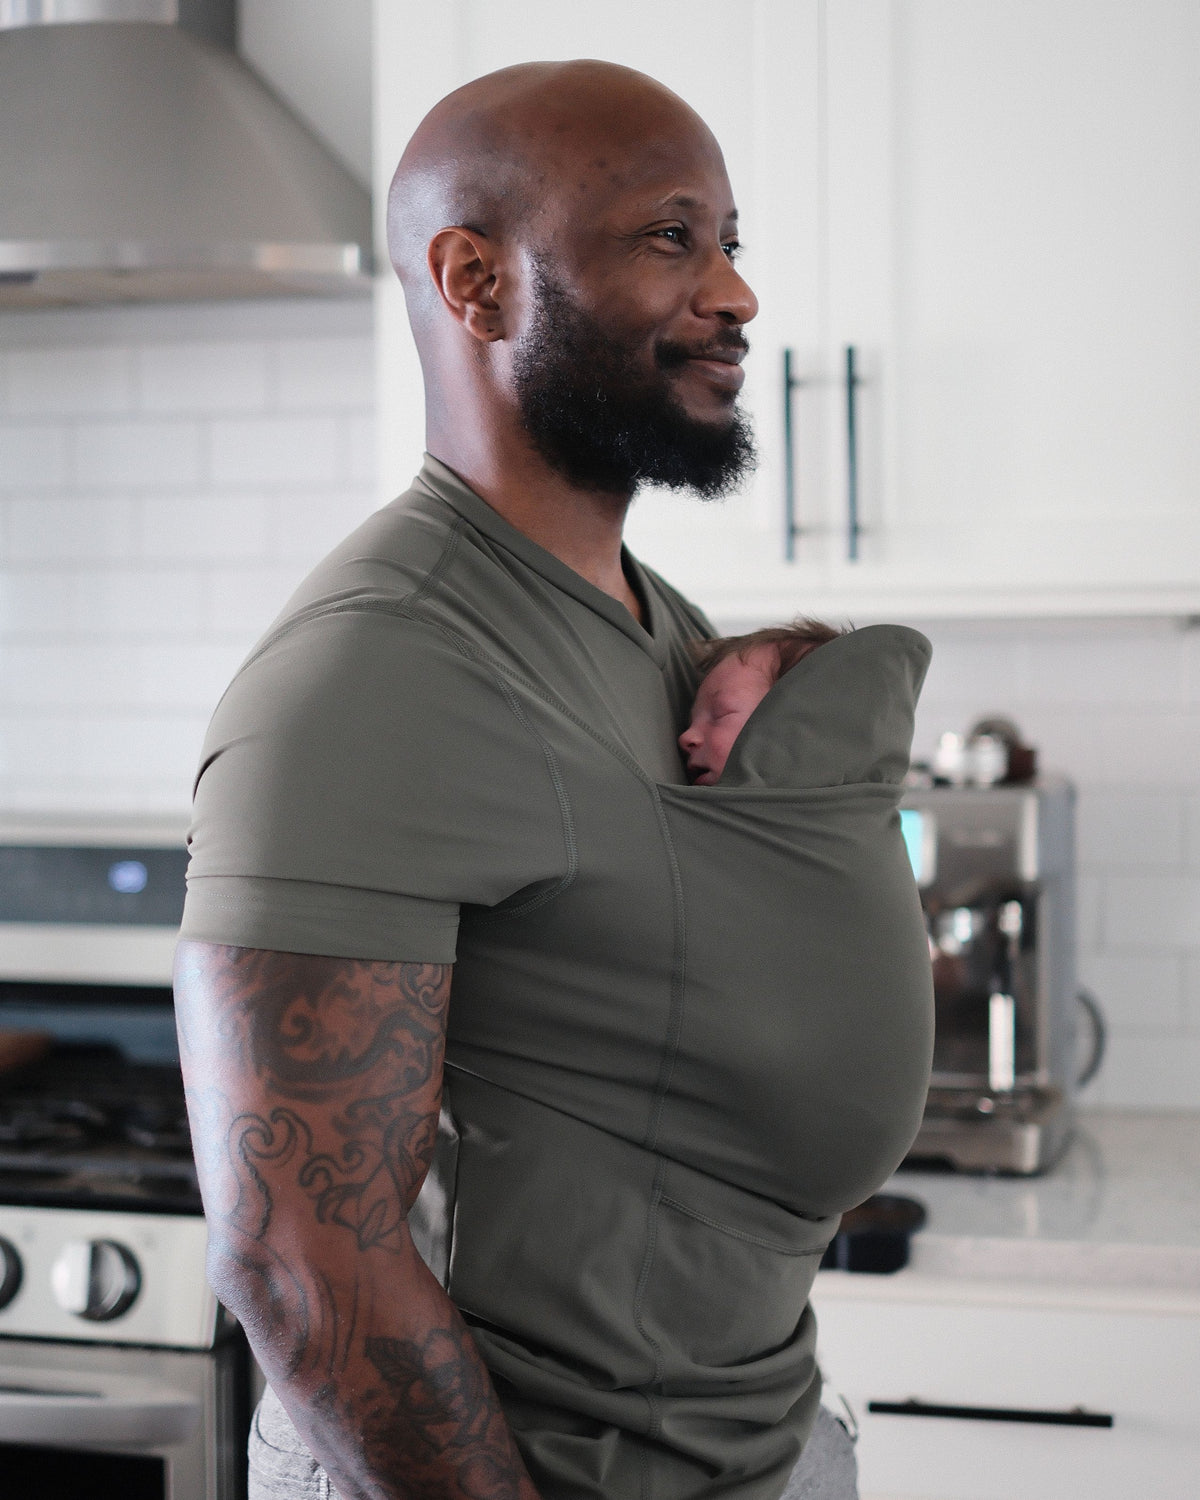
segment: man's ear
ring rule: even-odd
[[[431,278],[444,304],[466,331],[481,342],[497,341],[504,337],[504,319],[496,293],[495,246],[482,232],[456,225],[439,231],[429,243],[427,261]]]

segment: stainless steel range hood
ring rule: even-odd
[[[369,289],[370,203],[368,193],[234,53],[196,34],[220,35],[212,13],[231,10],[230,0],[183,0],[187,29],[179,25],[180,0],[0,0],[0,308],[143,300],[173,300],[285,294],[347,295]]]

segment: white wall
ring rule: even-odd
[[[0,322],[0,807],[184,810],[205,721],[229,674],[309,566],[375,504],[371,311],[368,304],[323,302],[7,314]],[[1100,996],[1113,1030],[1109,1059],[1090,1097],[1112,1103],[1200,1106],[1200,635],[1165,623],[939,624],[927,625],[936,651],[919,718],[917,752],[929,754],[942,728],[963,728],[984,711],[1013,715],[1041,752],[1043,766],[1069,773],[1079,785],[1081,978]]]

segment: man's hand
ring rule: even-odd
[[[432,1158],[441,1096],[445,1022],[452,973],[448,966],[356,961],[184,942],[177,953],[175,993],[188,1106],[210,1235],[209,1277],[220,1298],[240,1317],[259,1362],[303,1437],[348,1500],[537,1500],[469,1331],[413,1247],[406,1220]]]

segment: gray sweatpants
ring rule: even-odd
[[[268,1387],[253,1421],[249,1444],[249,1500],[339,1500],[327,1476],[304,1446],[275,1393]],[[858,1500],[856,1463],[853,1442],[842,1425],[823,1405],[819,1410],[814,1430],[781,1500]]]

